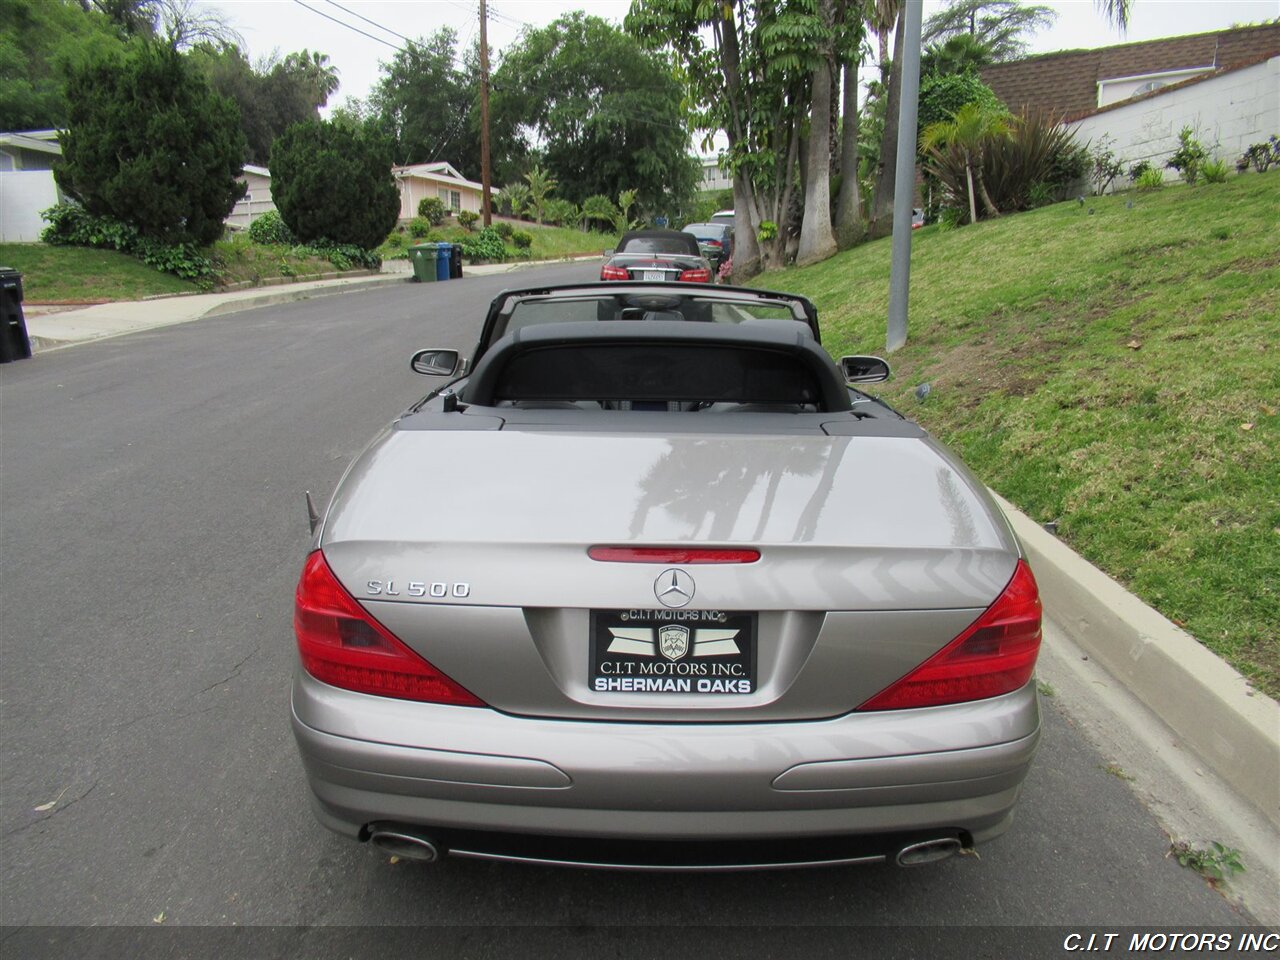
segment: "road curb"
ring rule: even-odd
[[[1280,829],[1280,705],[1261,692],[1252,692],[1244,677],[1179,627],[1140,600],[996,494],[1022,544],[1040,587],[1046,613],[1066,632],[1072,641],[1120,681],[1179,737],[1184,745]]]
[[[391,274],[357,279],[322,287],[312,287],[305,289],[292,289],[286,286],[272,289],[257,296],[245,297],[214,304],[199,316],[206,317],[220,316],[277,304],[294,302],[332,295],[351,292],[361,289],[409,282],[413,279],[411,274]]]

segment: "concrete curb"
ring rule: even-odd
[[[1280,704],[1249,688],[1246,679],[1183,630],[1151,608],[997,495],[1024,549],[1038,581],[1047,615],[1063,628],[1071,640],[1126,686],[1131,693],[1152,711],[1200,758],[1275,826],[1280,829]]]
[[[360,289],[412,282],[412,274],[391,274],[354,279],[328,286],[317,286],[300,289],[281,286],[255,296],[239,298],[212,305],[199,316],[206,317],[220,316],[266,306],[299,301],[355,291]]]

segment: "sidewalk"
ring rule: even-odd
[[[210,316],[217,316],[265,306],[412,282],[412,269],[407,261],[385,261],[379,275],[359,274],[347,277],[263,286],[229,292],[174,296],[140,301],[121,301],[69,309],[32,305],[24,308],[24,316],[34,352],[186,322]],[[469,266],[464,268],[463,278],[511,272],[529,267],[573,261],[557,260]],[[597,260],[596,255],[571,260]]]

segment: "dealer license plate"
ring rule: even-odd
[[[751,694],[756,691],[756,660],[757,614],[741,612],[631,609],[633,610],[592,610],[590,628],[589,688],[594,692],[610,694],[674,694],[704,696]]]
[[[643,280],[648,281],[663,281],[666,277],[665,271],[643,271]]]

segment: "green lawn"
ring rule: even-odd
[[[1056,520],[1062,539],[1241,670],[1272,696],[1280,695],[1280,230],[1280,172],[1232,177],[1228,182],[1088,199],[950,231],[929,227],[913,236],[909,344],[890,358],[896,373],[881,394],[957,450],[982,479],[1038,521]],[[887,239],[849,251],[816,266],[768,273],[752,283],[808,294],[818,306],[830,353],[883,353],[890,247]],[[923,403],[913,392],[923,382],[932,386]]]
[[[196,284],[156,270],[131,256],[114,251],[74,247],[52,246],[33,244],[0,244],[0,264],[15,268],[23,274],[24,297],[31,302],[134,300],[147,296],[199,291]]]
[[[514,228],[528,232],[534,237],[528,259],[536,261],[559,259],[584,255],[600,255],[604,249],[614,246],[618,238],[616,234],[583,231],[575,228],[548,226],[539,226],[535,223],[511,221]],[[442,242],[458,243],[479,230],[479,223],[470,234],[451,220],[433,231]],[[405,251],[408,246],[422,241],[406,233],[400,234],[400,240],[381,246],[379,251],[385,259],[389,259],[408,256]]]

